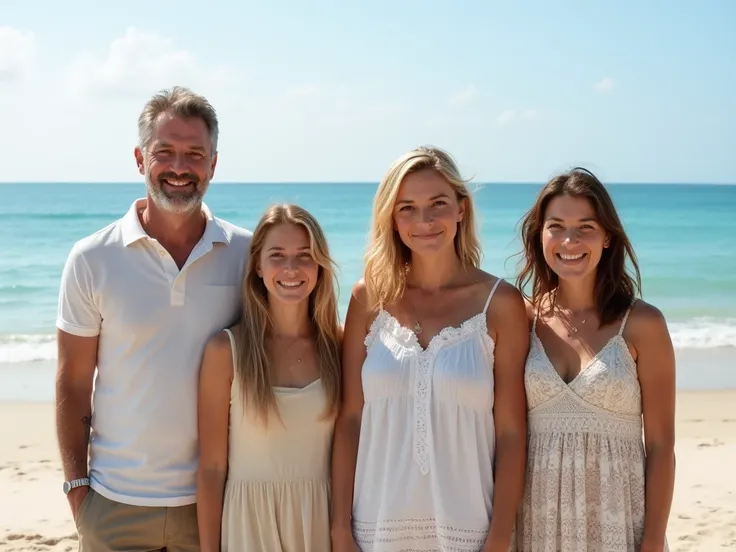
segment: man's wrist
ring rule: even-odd
[[[80,487],[90,487],[90,479],[85,476],[83,477],[77,478],[69,480],[63,482],[62,491],[67,495],[73,490]]]

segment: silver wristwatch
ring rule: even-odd
[[[63,490],[64,494],[68,494],[72,489],[83,486],[90,486],[90,478],[79,478],[71,481],[65,481],[63,484]]]

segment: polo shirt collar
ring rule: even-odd
[[[151,239],[142,226],[138,214],[139,211],[145,208],[147,200],[145,197],[135,200],[127,212],[123,217],[121,222],[123,243],[126,247],[133,243],[143,239]],[[219,220],[215,218],[207,205],[203,202],[201,207],[206,219],[206,225],[202,240],[206,244],[210,245],[217,242],[225,243],[229,243],[231,236],[221,224]]]

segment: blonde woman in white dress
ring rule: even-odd
[[[674,484],[675,463],[674,452],[675,365],[673,348],[664,317],[656,308],[636,297],[641,286],[635,254],[608,192],[593,174],[583,169],[576,169],[549,181],[522,222],[522,239],[525,249],[525,261],[518,284],[522,288],[530,284],[528,316],[531,329],[531,345],[525,377],[529,417],[528,467],[523,504],[517,530],[517,549],[526,552],[661,552],[667,549],[666,530]]]
[[[242,316],[238,324],[214,336],[206,347],[201,369],[199,403],[200,455],[198,481],[198,520],[202,552],[326,552],[330,550],[330,453],[340,385],[340,338],[332,263],[321,227],[309,213],[295,205],[277,205],[268,210],[254,231],[244,282]]]
[[[367,255],[364,279],[355,286],[346,318],[343,363],[343,398],[336,428],[333,458],[333,551],[396,552],[402,551],[507,552],[523,485],[526,434],[523,368],[529,341],[523,299],[515,287],[481,270],[472,199],[451,157],[437,148],[418,148],[397,160],[383,179],[375,197],[371,238]]]

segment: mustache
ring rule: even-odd
[[[200,180],[196,174],[187,172],[179,174],[172,172],[164,172],[159,175],[157,181],[158,179],[159,184],[162,184],[164,180],[184,180],[191,181],[195,186],[199,186]]]

